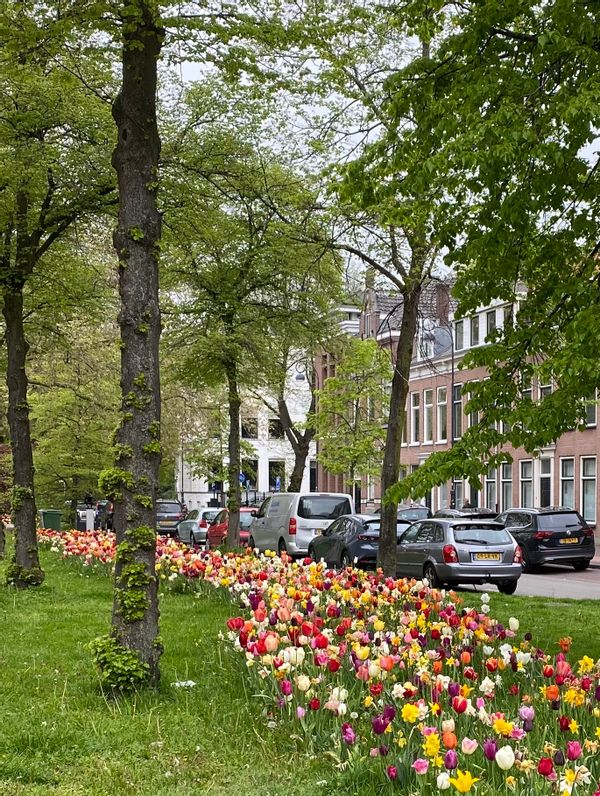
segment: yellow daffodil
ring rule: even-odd
[[[580,674],[591,672],[594,666],[594,660],[588,656],[584,654],[583,658],[578,661],[579,669]]]
[[[500,718],[493,721],[493,728],[496,733],[503,736],[509,736],[514,728],[513,724],[503,719]]]
[[[440,747],[440,738],[438,733],[432,733],[425,737],[423,744],[423,750],[426,756],[431,758],[436,757],[439,751]]]
[[[575,719],[572,719],[569,724],[569,728],[571,732],[571,733],[575,734],[577,733],[579,729],[579,725]]]
[[[566,703],[572,706],[579,707],[583,705],[585,701],[585,692],[583,689],[573,688],[569,688],[564,695],[564,699]]]
[[[415,705],[411,703],[406,703],[402,708],[401,715],[403,720],[410,723],[415,723],[419,717],[419,708]]]

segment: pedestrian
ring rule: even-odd
[[[472,508],[472,505],[468,499],[466,499],[463,504],[463,509],[467,509]]]

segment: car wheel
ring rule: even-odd
[[[354,566],[353,565],[349,554],[347,551],[344,551],[341,557],[340,564],[341,568],[343,569]]]
[[[590,560],[584,559],[586,560],[581,560],[575,561],[572,565],[575,571],[583,571],[589,568],[590,564]]]
[[[534,572],[536,568],[531,562],[525,551],[523,551],[522,562],[522,572],[531,574],[530,573]]]
[[[507,580],[509,581],[498,582],[498,588],[499,592],[503,594],[510,595],[514,594],[517,588],[518,582],[517,580]]]
[[[439,578],[436,572],[435,568],[433,564],[429,562],[425,565],[423,573],[424,577],[428,580],[430,587],[437,588],[441,587],[442,583]]]
[[[254,539],[253,536],[250,536],[248,542],[248,546],[254,550],[256,548],[256,544]]]
[[[313,546],[311,544],[308,548],[307,555],[312,561],[316,560]]]
[[[287,553],[287,548],[284,540],[280,538],[278,545],[278,553],[281,557],[282,553]]]

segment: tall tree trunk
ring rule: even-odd
[[[411,363],[417,326],[419,300],[421,292],[421,281],[417,281],[408,285],[403,297],[403,313],[400,334],[395,354],[395,363],[391,391],[388,422],[382,470],[381,484],[382,498],[386,495],[387,490],[399,480],[400,457]],[[380,539],[379,546],[379,563],[386,575],[394,576],[396,571],[397,533],[397,504],[382,502]],[[422,276],[422,267],[417,267],[413,272]]]
[[[160,145],[156,116],[157,64],[165,32],[159,26],[155,3],[150,0],[131,0],[123,9],[122,87],[112,109],[118,132],[118,142],[112,158],[119,187],[119,217],[113,240],[119,259],[121,358],[122,421],[118,434],[117,468],[105,472],[105,493],[115,501],[115,526],[117,547],[111,636],[120,649],[134,653],[146,674],[138,677],[139,682],[154,685],[159,681],[159,661],[162,649],[158,639],[159,623],[158,586],[155,568],[156,534],[155,501],[161,456],[160,419],[159,344],[161,325],[158,297],[158,250],[161,234],[161,221],[156,202]]]
[[[239,477],[241,469],[240,452],[240,416],[241,402],[237,380],[237,369],[235,363],[229,363],[226,368],[228,387],[229,430],[228,445],[229,464],[228,469],[229,493],[227,506],[229,511],[229,516],[227,536],[227,547],[232,548],[240,545],[239,522],[241,498],[241,489]]]
[[[34,473],[27,394],[26,360],[28,348],[24,333],[23,316],[23,288],[25,280],[15,275],[14,279],[5,280],[3,288],[3,311],[6,327],[8,408],[8,420],[12,450],[13,486],[12,507],[15,530],[15,548],[14,561],[7,570],[7,581],[21,588],[42,583],[45,577],[39,563],[36,527],[36,510],[33,477]]]

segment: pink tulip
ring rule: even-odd
[[[428,770],[429,766],[428,760],[421,758],[417,758],[412,765],[412,767],[416,772],[417,774],[422,775],[426,774]]]

